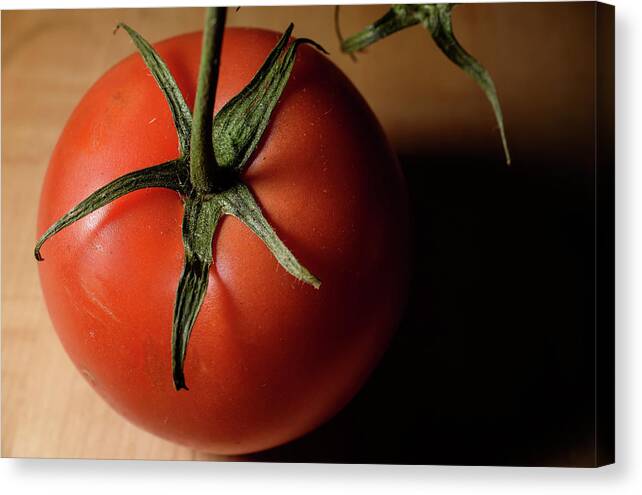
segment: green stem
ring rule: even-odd
[[[420,23],[426,28],[441,51],[454,63],[470,76],[483,91],[491,106],[496,119],[507,164],[510,165],[511,159],[504,127],[503,116],[496,89],[489,72],[471,55],[460,45],[454,35],[452,25],[452,12],[455,4],[400,4],[393,6],[384,16],[355,35],[343,40],[338,27],[338,9],[335,14],[335,22],[342,51],[352,56],[354,52],[359,51],[383,38],[403,29]]]
[[[240,182],[234,187],[219,195],[219,199],[222,211],[237,218],[241,221],[261,239],[283,268],[294,277],[310,285],[316,289],[320,288],[321,283],[319,279],[307,270],[296,258],[281,240],[262,213],[260,208],[247,186]]]
[[[68,226],[100,208],[131,192],[146,188],[166,188],[182,193],[184,192],[184,166],[181,159],[177,159],[158,165],[131,172],[120,177],[100,188],[70,210],[47,229],[37,241],[34,251],[35,258],[39,261],[44,261],[40,251],[43,245],[49,238]]]
[[[412,6],[401,5],[394,6],[381,18],[358,33],[348,38],[341,41],[341,50],[346,53],[351,54],[364,49],[368,46],[396,32],[419,23],[421,19],[415,15],[417,8],[422,6]],[[338,27],[338,19],[335,17],[335,23]]]
[[[185,382],[184,369],[184,362],[191,333],[207,291],[209,272],[213,259],[212,239],[222,214],[222,210],[215,195],[211,198],[204,200],[186,197],[182,230],[185,257],[183,271],[178,285],[173,317],[172,338],[172,369],[174,386],[176,390],[189,390]]]
[[[439,48],[453,63],[459,67],[473,79],[482,90],[492,107],[497,123],[506,160],[507,165],[511,165],[511,158],[508,146],[503,119],[503,115],[494,82],[488,70],[460,45],[454,34],[452,24],[452,16],[453,4],[438,4],[428,6],[430,15],[426,16],[422,22]]]
[[[220,61],[222,41],[226,18],[226,7],[217,7],[207,9],[205,25],[203,35],[201,59],[194,109],[194,113],[190,147],[190,176],[193,187],[203,193],[211,192],[215,185],[215,178],[217,166],[211,144],[213,113]]]
[[[260,238],[285,270],[297,279],[319,289],[320,281],[305,268],[288,249],[263,215],[259,206],[241,177],[268,126],[271,116],[290,77],[298,47],[306,43],[324,52],[315,42],[301,37],[288,44],[293,27],[289,27],[251,82],[214,116],[214,106],[226,12],[225,8],[211,8],[207,10],[193,119],[177,85],[168,68],[150,43],[128,26],[119,23],[129,34],[139,50],[145,63],[165,96],[171,111],[178,136],[181,155],[178,159],[121,176],[90,195],[51,226],[37,242],[34,254],[41,261],[40,248],[47,239],[74,222],[126,194],[142,188],[161,187],[172,189],[181,195],[184,207],[183,240],[185,254],[184,267],[177,289],[172,326],[172,368],[174,385],[177,390],[186,389],[184,363],[190,336],[207,292],[209,272],[213,259],[212,241],[222,215],[235,215]]]
[[[149,42],[148,42],[138,33],[126,24],[121,22],[116,27],[115,32],[121,27],[127,32],[139,51],[144,61],[165,97],[173,117],[175,128],[177,132],[181,157],[189,156],[190,148],[190,136],[192,125],[192,116],[180,90],[168,68],[165,63]]]

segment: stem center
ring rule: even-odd
[[[217,7],[207,9],[205,25],[203,35],[201,58],[194,109],[194,115],[190,147],[190,177],[193,187],[199,192],[208,193],[220,188],[217,184],[220,168],[216,162],[212,146],[212,131],[214,106],[220,63],[221,50],[226,17],[226,7]]]

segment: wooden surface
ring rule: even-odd
[[[135,50],[125,34],[110,34],[117,21],[126,21],[153,42],[201,27],[202,9],[125,10],[2,12],[2,457],[28,457],[172,459],[210,459],[214,457],[165,442],[134,427],[110,409],[83,380],[65,354],[50,323],[40,291],[33,251],[37,202],[49,156],[67,117],[88,87],[110,66]],[[231,25],[253,25],[282,31],[291,19],[296,24],[295,34],[315,39],[332,52],[331,58],[348,74],[375,110],[398,151],[406,153],[449,154],[465,143],[468,151],[503,158],[491,111],[479,90],[435,49],[424,31],[412,28],[372,48],[356,65],[338,52],[331,7],[299,8],[244,8],[228,17]],[[512,3],[505,6],[462,6],[454,18],[460,39],[493,73],[505,110],[509,138],[516,161],[533,137],[532,127],[539,129],[539,144],[558,140],[549,123],[547,111],[562,101],[581,109],[583,98],[571,84],[575,78],[591,77],[590,68],[575,62],[577,49],[567,38],[566,13],[549,9],[544,13],[527,15]],[[343,25],[345,33],[354,32],[384,13],[385,6],[344,8]],[[587,120],[581,113],[559,116],[559,124],[572,133],[585,132],[575,124]],[[550,72],[549,47],[566,39],[556,75]],[[525,128],[519,123],[528,118],[536,125]],[[531,86],[528,99],[520,90]],[[537,85],[532,86],[532,74],[538,74]]]

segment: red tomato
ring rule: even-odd
[[[298,281],[283,269],[260,240],[234,217],[224,217],[214,238],[215,259],[211,269],[208,291],[188,345],[185,372],[190,391],[174,391],[171,368],[172,311],[183,260],[181,233],[182,204],[178,194],[161,188],[133,192],[75,223],[52,238],[42,250],[45,261],[39,264],[43,291],[54,326],[72,361],[105,400],[132,422],[164,438],[202,450],[224,454],[248,453],[272,447],[300,436],[330,418],[354,396],[380,358],[401,315],[408,275],[408,217],[406,192],[398,163],[373,113],[350,81],[327,59],[309,47],[302,47],[283,97],[244,178],[276,231],[302,264],[323,281],[319,291]],[[178,143],[167,102],[137,53],[111,68],[86,94],[69,119],[52,156],[42,192],[38,222],[39,233],[94,190],[125,173],[178,157]],[[248,83],[278,39],[277,33],[254,29],[226,29],[215,112]],[[156,44],[190,106],[194,100],[202,35],[194,32]]]

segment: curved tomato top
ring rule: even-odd
[[[245,453],[269,448],[306,433],[336,413],[359,389],[385,349],[402,311],[408,274],[408,218],[406,194],[398,163],[373,113],[346,77],[327,59],[308,47],[300,48],[291,78],[245,177],[271,225],[298,259],[323,282],[319,291],[295,279],[280,266],[262,242],[234,217],[224,217],[214,238],[215,259],[210,272],[209,288],[190,340],[184,369],[191,390],[174,391],[171,368],[171,334],[173,305],[183,260],[181,233],[182,204],[178,194],[161,188],[132,192],[57,233],[43,248],[44,262],[39,264],[42,286],[53,323],[69,356],[100,395],[129,420],[162,437],[199,449],[225,454]],[[131,55],[107,72],[88,92],[72,114],[55,148],[42,190],[38,222],[39,234],[95,189],[125,173],[178,157],[178,142],[167,103],[139,55]],[[254,29],[226,29],[215,111],[248,83],[278,39],[277,33]],[[194,100],[202,35],[194,32],[156,44],[190,106]]]

